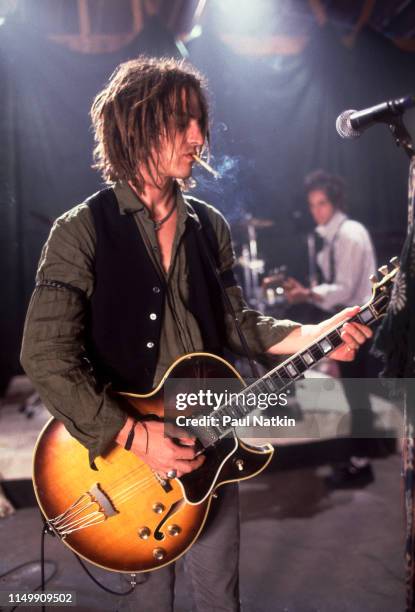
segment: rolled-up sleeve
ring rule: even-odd
[[[270,348],[281,341],[290,333],[295,329],[301,326],[301,324],[290,320],[279,320],[272,317],[264,315],[260,312],[249,307],[244,299],[241,287],[234,286],[227,289],[227,293],[229,297],[241,328],[250,349],[254,356],[259,357],[263,357]],[[240,342],[233,319],[227,315],[226,322],[228,347],[234,352],[238,354],[244,354],[243,348]],[[282,358],[273,356],[273,359],[279,360]]]
[[[88,206],[80,205],[56,221],[42,252],[36,279],[36,287],[31,298],[26,318],[21,355],[22,365],[51,414],[62,421],[72,436],[88,449],[91,464],[98,455],[102,454],[125,423],[126,415],[121,406],[121,401],[111,395],[108,388],[99,389],[87,358],[85,329],[88,313],[88,302],[93,290],[93,262],[95,243],[94,229]]]

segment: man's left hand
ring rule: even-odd
[[[329,355],[330,358],[341,361],[353,361],[359,348],[367,339],[372,337],[373,333],[368,326],[353,322],[348,321],[341,327],[341,336],[344,343]],[[360,307],[356,307],[346,308],[329,319],[324,321],[318,325],[321,335],[326,333],[343,321],[354,316],[360,311]]]

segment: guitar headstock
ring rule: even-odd
[[[372,297],[369,303],[371,310],[375,312],[377,319],[385,315],[392,293],[393,285],[400,266],[398,257],[393,257],[390,261],[391,266],[385,265],[381,266],[378,270],[383,277],[379,279],[375,274],[369,278],[373,285],[372,290]]]

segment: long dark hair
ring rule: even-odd
[[[181,129],[181,125],[171,118],[189,116],[188,102],[190,94],[196,96],[201,112],[200,126],[205,139],[205,146],[209,146],[209,132],[208,103],[204,92],[205,80],[201,74],[182,60],[178,61],[172,58],[151,58],[142,55],[139,58],[120,64],[110,78],[104,89],[96,96],[91,109],[91,115],[95,138],[94,159],[94,167],[100,170],[105,181],[109,183],[119,180],[131,181],[139,193],[143,192],[144,180],[139,167],[144,167],[156,183],[153,169],[157,170],[160,151],[160,140],[162,135]]]

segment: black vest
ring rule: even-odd
[[[159,274],[149,256],[132,214],[120,214],[117,199],[112,189],[105,189],[87,200],[93,217],[96,234],[95,269],[95,285],[90,304],[90,311],[88,352],[98,380],[102,385],[110,381],[116,390],[143,392],[151,390],[157,362],[166,288],[165,281]],[[199,324],[205,351],[222,354],[225,337],[224,312],[219,286],[200,240],[198,225],[192,217],[188,217],[183,238],[189,275],[189,301],[187,307]],[[207,244],[218,263],[218,248],[216,236],[207,216],[205,205],[193,198],[186,198],[199,216]],[[225,280],[227,286],[235,284],[233,276],[228,274]]]

